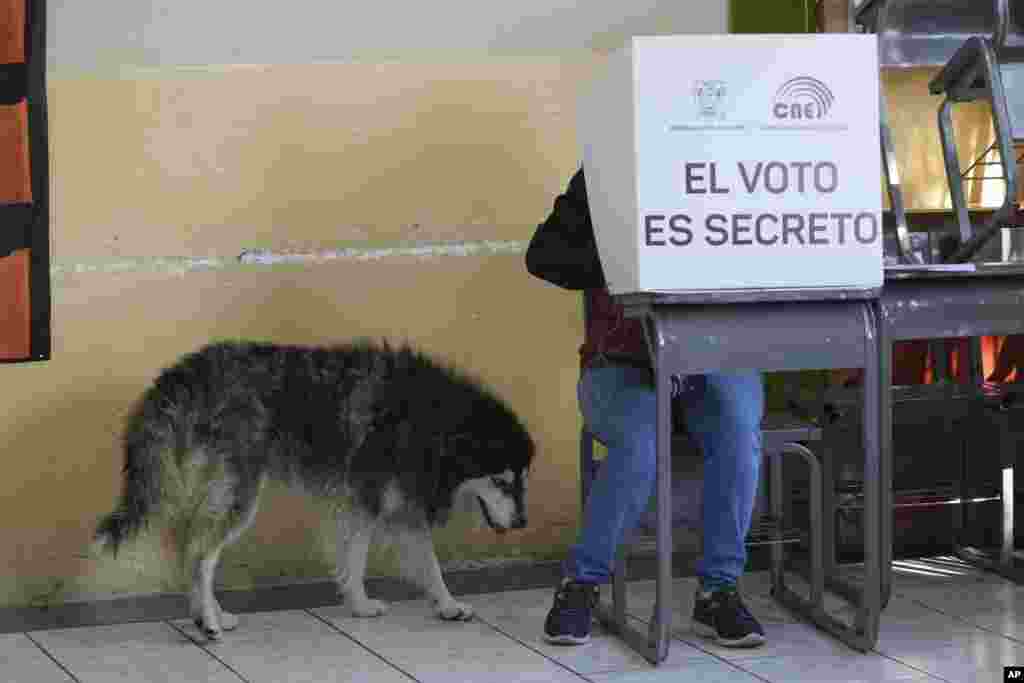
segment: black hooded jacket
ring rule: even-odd
[[[526,267],[531,274],[564,289],[577,290],[604,288],[606,284],[598,253],[587,199],[584,175],[582,167],[573,176],[565,193],[556,198],[552,212],[543,223],[539,225],[526,251]]]

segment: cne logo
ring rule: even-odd
[[[693,84],[692,92],[698,118],[709,120],[720,120],[725,118],[726,101],[728,90],[725,82],[720,80],[698,80]]]
[[[809,76],[801,76],[789,80],[780,87],[775,96],[772,112],[776,119],[791,121],[814,121],[826,118],[835,100],[834,95],[826,84],[821,81]]]

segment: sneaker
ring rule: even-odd
[[[766,640],[762,626],[744,605],[738,592],[733,588],[704,594],[698,588],[693,615],[693,629],[698,635],[715,640],[718,644],[728,647],[754,647],[764,644]]]
[[[564,578],[555,593],[554,604],[547,616],[544,627],[546,642],[554,644],[575,645],[587,643],[590,637],[593,609],[597,604],[599,596],[598,585],[579,583]]]

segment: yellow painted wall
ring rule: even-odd
[[[214,338],[250,338],[292,343],[332,342],[365,335],[411,341],[480,375],[521,413],[540,445],[531,487],[529,529],[499,538],[460,520],[437,536],[442,561],[492,556],[558,557],[576,529],[576,395],[579,298],[529,277],[515,244],[496,254],[401,255],[408,242],[526,241],[576,166],[574,111],[577,86],[600,57],[583,52],[572,59],[495,58],[478,63],[396,63],[152,69],[109,75],[51,74],[55,349],[51,363],[4,367],[0,407],[0,451],[6,458],[0,498],[0,605],[51,602],[91,595],[181,589],[155,534],[116,560],[89,557],[88,544],[95,519],[112,508],[119,485],[118,435],[125,410],[164,364]],[[313,504],[276,488],[247,538],[224,557],[223,582],[227,586],[328,577],[333,557],[330,528]],[[294,266],[244,265],[236,261],[245,248],[307,251],[343,246],[381,249],[374,258],[352,257]],[[391,573],[386,556],[375,561],[375,572]]]
[[[576,384],[581,325],[579,297],[534,279],[524,270],[523,248],[578,164],[575,105],[579,89],[609,49],[631,34],[717,31],[726,27],[725,0],[688,8],[672,0],[523,1],[457,0],[426,6],[391,0],[365,5],[350,3],[131,2],[113,14],[57,0],[48,2],[54,355],[47,363],[0,367],[0,458],[0,605],[44,604],[100,596],[183,589],[158,529],[114,559],[94,557],[88,549],[95,521],[113,508],[120,484],[119,434],[127,409],[163,366],[212,339],[241,338],[292,343],[329,343],[366,335],[411,342],[483,378],[521,414],[540,446],[529,488],[529,529],[498,537],[465,514],[435,536],[443,563],[494,557],[559,558],[575,535],[578,513]],[[248,535],[224,556],[220,584],[227,587],[327,578],[333,566],[332,523],[318,506],[296,494],[274,486]],[[256,253],[318,255],[291,266],[239,258]],[[389,554],[374,555],[370,573],[394,574]]]
[[[413,62],[135,69],[118,74],[51,79],[51,137],[54,172],[55,255],[58,261],[129,256],[236,256],[242,247],[326,247],[344,243],[390,243],[401,240],[522,239],[550,206],[552,195],[576,164],[575,105],[578,84],[595,62],[590,52],[575,58],[480,58],[480,62]]]

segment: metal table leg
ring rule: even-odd
[[[880,524],[879,533],[880,561],[880,605],[882,609],[889,604],[892,589],[893,531],[894,518],[893,497],[893,422],[892,375],[893,339],[882,312],[877,309],[879,356],[879,410],[878,415],[880,430],[880,479],[882,483],[879,493]]]
[[[865,345],[862,424],[865,463],[864,480],[865,507],[864,512],[864,576],[862,585],[858,586],[834,575],[823,577],[826,585],[844,597],[856,606],[856,617],[852,628],[825,612],[823,605],[806,600],[785,588],[775,597],[784,605],[855,649],[866,652],[873,648],[877,642],[881,612],[880,596],[882,547],[880,516],[881,492],[888,487],[888,482],[884,480],[880,454],[879,423],[881,401],[879,363],[878,326],[875,311],[871,304],[864,304],[862,308],[865,330]],[[833,487],[834,483],[826,480],[823,485],[827,488]],[[826,557],[834,548],[825,548]],[[830,510],[824,510],[829,513],[828,522],[832,522]]]
[[[967,527],[967,503],[961,503],[959,514],[955,516],[954,543],[954,554],[968,564],[997,574],[1016,583],[1024,583],[1024,553],[1015,549],[1015,481],[1016,453],[1008,449],[1003,441],[1007,434],[1005,425],[999,424],[1000,473],[1001,523],[1000,548],[997,556],[972,550],[962,545],[962,535]],[[985,405],[976,405],[968,424],[972,425],[980,422],[984,426],[991,426],[992,422]],[[960,480],[960,499],[965,502],[969,498],[966,468],[962,466]],[[969,454],[965,451],[962,455],[962,464],[966,465]],[[964,449],[968,448],[965,440]]]
[[[650,628],[651,642],[655,649],[655,659],[659,662],[667,659],[671,634],[671,597],[672,577],[671,566],[673,546],[672,539],[672,516],[671,437],[672,433],[671,412],[671,374],[657,371],[656,390],[657,418],[657,469],[656,502],[657,516],[656,531],[657,572],[655,609]],[[655,346],[654,368],[663,367],[663,359],[666,349],[658,318],[654,316],[652,341]]]
[[[822,536],[823,548],[823,569],[826,580],[835,574],[837,545],[836,538],[836,469],[832,457],[827,456],[822,458],[821,463],[822,490],[821,497],[821,509],[819,513],[823,520]]]
[[[1024,583],[1024,552],[1016,551],[1015,544],[1015,473],[1018,456],[1012,445],[1014,441],[1007,424],[1003,423],[1000,427],[1000,470],[1001,517],[1002,528],[999,560],[991,563],[989,569],[1014,582]],[[978,412],[984,416],[987,412],[983,409]],[[1018,563],[1018,555],[1022,561]],[[1010,443],[1004,443],[1005,438]]]
[[[1014,476],[1015,472],[1015,463],[1003,463],[1002,476],[1002,495],[1003,533],[1000,566],[997,570],[1001,575],[1018,583],[1024,583],[1024,566],[1018,565],[1016,561],[1015,542],[1014,496],[1015,492]]]
[[[618,635],[653,664],[657,665],[667,658],[671,641],[672,537],[671,497],[672,493],[671,456],[672,427],[671,420],[671,377],[669,373],[656,372],[656,403],[657,407],[656,436],[657,465],[655,493],[656,499],[656,592],[653,616],[647,634],[628,623],[626,589],[626,542],[620,543],[613,580],[613,599],[610,611],[603,603],[596,610],[598,619],[607,628]],[[661,365],[666,348],[657,315],[648,320],[645,326],[652,352],[655,370]]]

